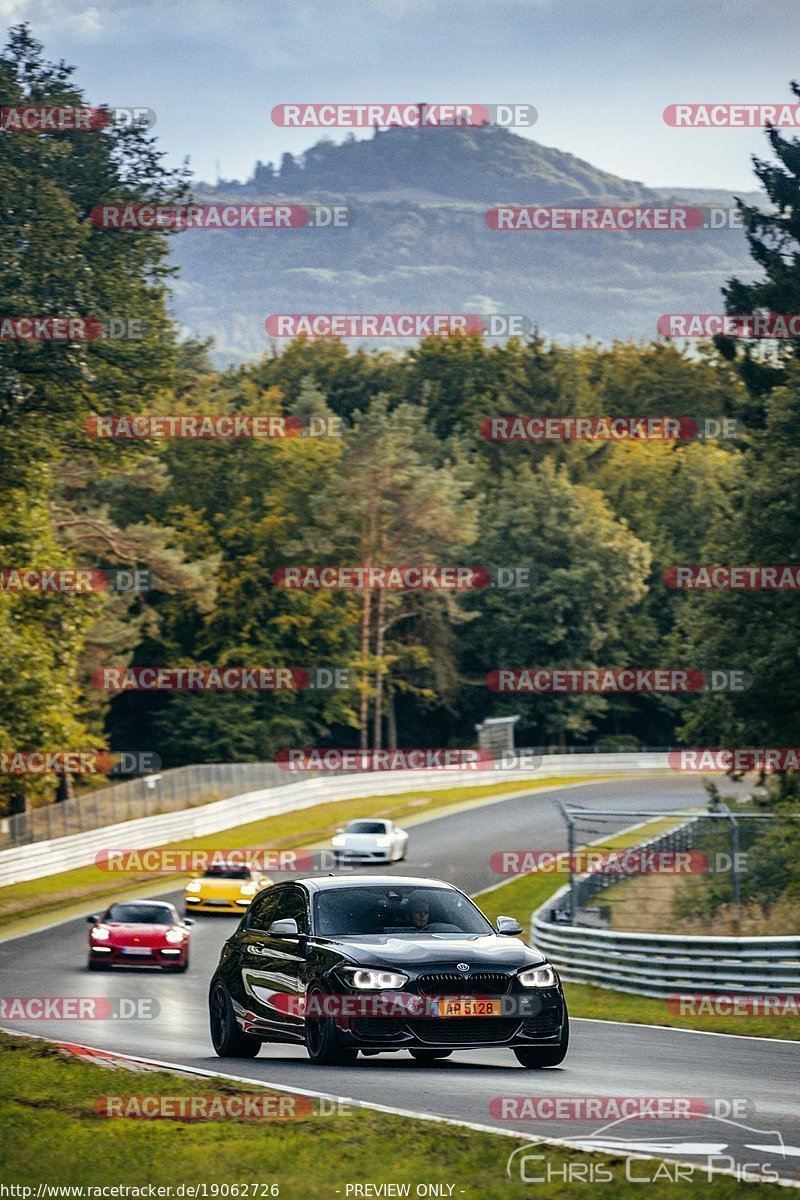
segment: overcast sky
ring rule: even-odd
[[[223,178],[247,178],[256,159],[278,160],[284,151],[299,152],[318,139],[320,133],[275,128],[269,119],[273,105],[292,101],[525,102],[537,107],[540,121],[524,135],[572,153],[605,170],[654,186],[753,188],[750,154],[766,152],[761,130],[674,129],[663,124],[663,107],[673,102],[772,102],[789,100],[788,80],[800,76],[800,2],[794,0],[500,0],[134,0],[0,0],[4,26],[26,19],[52,59],[63,58],[77,66],[77,79],[92,103],[146,106],[157,111],[156,133],[173,166],[187,155],[198,179],[214,180],[218,163]]]

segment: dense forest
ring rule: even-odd
[[[668,342],[561,345],[538,336],[489,345],[479,336],[429,338],[404,351],[349,349],[342,341],[298,339],[234,369],[217,369],[208,344],[182,338],[170,307],[173,233],[158,230],[104,231],[92,227],[88,213],[101,200],[183,203],[190,187],[185,173],[165,170],[154,139],[143,130],[108,128],[93,134],[0,135],[0,311],[7,316],[73,316],[141,322],[141,337],[68,342],[13,340],[0,342],[0,567],[141,569],[147,590],[54,595],[0,590],[0,747],[23,750],[99,747],[155,751],[165,764],[271,760],[286,746],[473,746],[477,721],[518,712],[518,745],[797,745],[800,602],[795,591],[677,591],[663,577],[676,564],[800,564],[800,373],[795,344],[720,343],[685,352]],[[719,279],[728,312],[800,312],[798,142],[768,133],[777,162],[756,162],[756,173],[778,210],[743,209],[758,283]],[[547,668],[634,667],[745,670],[752,683],[746,691],[690,695],[500,695],[486,685],[489,671],[534,666]],[[452,592],[288,590],[272,577],[286,565],[395,563],[527,568],[529,586]],[[731,439],[538,442],[485,440],[480,422],[507,415],[733,418],[740,435]],[[92,682],[105,666],[344,668],[350,685],[332,690],[107,693]],[[133,414],[281,414],[334,434],[268,440],[175,438],[106,440],[92,436],[94,417]],[[50,64],[27,30],[15,29],[0,62],[3,103],[84,103],[68,68]],[[0,776],[0,811],[14,811],[54,792],[54,779]]]

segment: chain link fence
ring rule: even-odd
[[[286,772],[274,763],[195,764],[169,770],[160,774],[142,777],[87,792],[71,800],[46,805],[0,820],[0,850],[91,830],[138,818],[183,810],[252,791],[299,781],[299,777]]]
[[[44,805],[10,817],[0,818],[0,850],[84,832],[137,818],[182,810],[256,790],[299,781],[304,775],[280,769],[275,763],[225,763],[192,765],[168,770],[156,775],[144,776],[83,793],[72,800]],[[605,755],[620,748],[598,744],[593,746],[541,746],[516,749],[516,755],[530,757]],[[639,748],[632,752],[640,754],[657,753],[667,754],[670,748]],[[327,771],[315,772],[327,776]]]

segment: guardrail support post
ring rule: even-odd
[[[568,901],[569,923],[574,925],[575,915],[574,873],[575,839],[575,824],[569,812],[563,802],[554,796],[554,802],[559,809],[566,824],[567,828],[568,856]]]
[[[725,803],[720,801],[719,806],[729,819],[731,830],[732,881],[733,903],[738,912],[741,906],[740,867],[739,868],[740,836],[738,820]]]

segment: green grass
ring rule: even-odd
[[[614,930],[645,933],[669,931],[689,935],[704,935],[712,924],[716,935],[735,937],[796,936],[800,927],[800,900],[793,898],[791,885],[778,897],[765,905],[755,899],[734,905],[731,875],[695,874],[644,874],[623,879],[603,891],[602,903],[610,908],[611,925]],[[717,854],[729,854],[731,850],[728,829],[723,832],[702,835],[693,841],[692,850],[707,857],[712,865]],[[749,839],[742,849],[746,856],[753,842]]]
[[[339,826],[354,818],[378,815],[395,820],[429,813],[468,802],[524,791],[591,781],[595,777],[576,776],[563,779],[519,780],[519,788],[506,782],[479,786],[461,786],[434,792],[418,791],[323,803],[310,808],[273,816],[201,837],[169,843],[170,848],[211,850],[258,846],[275,850],[298,847],[330,837]],[[24,917],[62,910],[65,905],[108,899],[119,894],[121,883],[128,883],[127,891],[134,896],[140,883],[153,892],[153,882],[162,879],[179,888],[189,876],[165,873],[113,874],[93,864],[47,877],[0,888],[0,930]]]
[[[567,875],[534,871],[520,876],[482,893],[477,899],[482,910],[494,921],[500,915],[515,916],[526,929],[532,912],[541,905],[555,892],[567,882]],[[641,828],[625,833],[616,834],[592,844],[592,849],[603,851],[612,851],[636,845],[648,837],[656,836],[681,823],[682,818],[665,817],[647,823],[646,831]]]
[[[744,1016],[693,1016],[670,1013],[666,999],[643,997],[603,988],[564,982],[564,987],[570,1014],[576,1017],[593,1018],[631,1023],[653,1024],[727,1034],[794,1040],[800,1040],[800,1018]],[[533,872],[502,884],[476,897],[476,902],[493,922],[500,915],[516,916],[527,934],[532,913],[566,882],[566,876]],[[633,845],[643,840],[643,830],[615,835],[603,841],[599,848],[611,850]],[[658,819],[648,826],[647,833],[651,836],[676,823],[676,818]]]
[[[179,1121],[167,1119],[107,1119],[95,1114],[95,1103],[103,1095],[203,1095],[239,1092],[269,1094],[269,1090],[218,1079],[181,1076],[162,1071],[137,1074],[106,1070],[63,1055],[52,1044],[0,1035],[0,1127],[14,1134],[0,1141],[0,1179],[6,1184],[36,1188],[39,1184],[97,1186],[172,1187],[201,1184],[212,1185],[257,1184],[256,1200],[270,1194],[260,1186],[277,1183],[281,1200],[344,1200],[346,1183],[409,1183],[412,1196],[418,1183],[438,1182],[453,1185],[452,1195],[467,1200],[516,1200],[533,1195],[530,1184],[506,1175],[507,1156],[523,1141],[465,1129],[353,1108],[329,1116],[317,1112],[302,1119]],[[567,1164],[605,1163],[614,1180],[603,1184],[602,1195],[610,1200],[638,1196],[641,1184],[625,1182],[624,1160],[616,1155],[593,1155],[541,1145],[534,1151],[545,1155],[550,1170],[563,1172]],[[709,1200],[734,1200],[741,1186],[731,1177],[716,1176],[709,1183],[700,1171],[681,1190]],[[546,1196],[572,1200],[585,1189],[557,1177],[546,1187]],[[663,1177],[649,1185],[652,1200],[675,1200],[675,1185]],[[633,1164],[638,1177],[676,1168],[641,1162]],[[767,1197],[769,1184],[749,1184],[747,1196]],[[532,1164],[541,1173],[545,1164]]]
[[[736,1017],[714,1016],[693,1016],[670,1013],[665,999],[637,996],[609,989],[565,982],[564,987],[570,1014],[576,1017],[587,1017],[631,1023],[650,1024],[717,1033],[800,1041],[800,1019],[796,1017],[769,1017],[747,1016]]]

